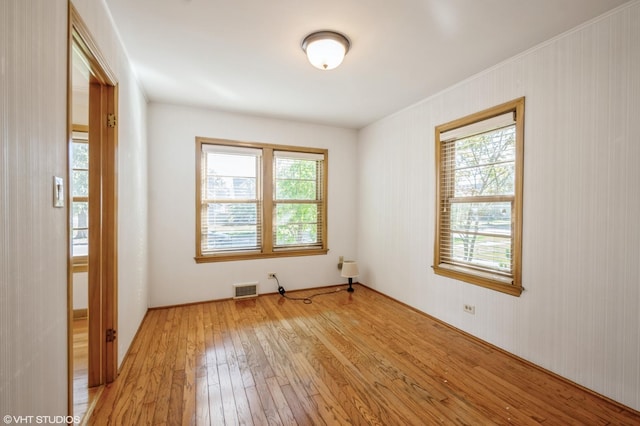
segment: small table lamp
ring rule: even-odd
[[[349,292],[353,292],[352,283],[353,278],[358,276],[359,274],[357,262],[353,261],[343,261],[341,276],[349,279],[349,288],[346,290]]]

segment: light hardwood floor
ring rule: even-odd
[[[98,395],[99,388],[88,388],[88,318],[78,318],[73,320],[73,415],[81,419],[85,414]]]
[[[472,425],[513,424],[575,425],[640,425],[640,416],[516,359],[365,287],[356,284],[356,293],[339,292],[314,298],[312,304],[284,299],[277,294],[241,301],[229,300],[149,311],[123,365],[120,376],[104,390],[90,419],[90,424],[133,425],[153,424],[166,425],[194,424],[199,425],[273,424],[328,425],[354,424],[395,425],[465,424]],[[303,291],[286,295],[307,296],[318,291]]]

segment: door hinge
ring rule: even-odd
[[[117,122],[117,118],[115,114],[111,113],[110,113],[108,114],[107,115],[107,127],[112,128],[116,127]]]
[[[116,330],[114,329],[107,329],[106,332],[106,342],[111,342],[115,341],[116,337]]]

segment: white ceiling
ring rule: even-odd
[[[106,0],[137,75],[149,100],[355,128],[360,128],[384,116],[404,108],[476,73],[622,4],[628,0],[257,0]],[[310,66],[299,45],[307,33],[324,29],[342,32],[350,38],[352,46],[342,65],[333,71],[320,71]]]

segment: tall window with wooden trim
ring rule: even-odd
[[[437,201],[434,270],[437,274],[518,296],[522,293],[521,272],[523,164],[524,134],[524,97],[436,127],[435,131],[436,149],[436,161]]]
[[[326,202],[327,150],[256,143],[249,143],[203,138],[196,138],[197,150],[197,165],[196,188],[197,197],[196,238],[196,263],[269,257],[326,254],[327,250]]]
[[[300,247],[323,248],[323,237],[322,232],[324,220],[322,210],[324,205],[323,188],[323,182],[325,155],[316,153],[275,150],[274,155],[274,185],[273,200],[274,222],[273,237],[274,249],[283,249]]]
[[[88,262],[88,249],[89,185],[89,151],[88,130],[86,126],[74,125],[72,137],[71,154],[71,183],[72,207],[72,258],[74,271],[78,272],[86,270]]]

